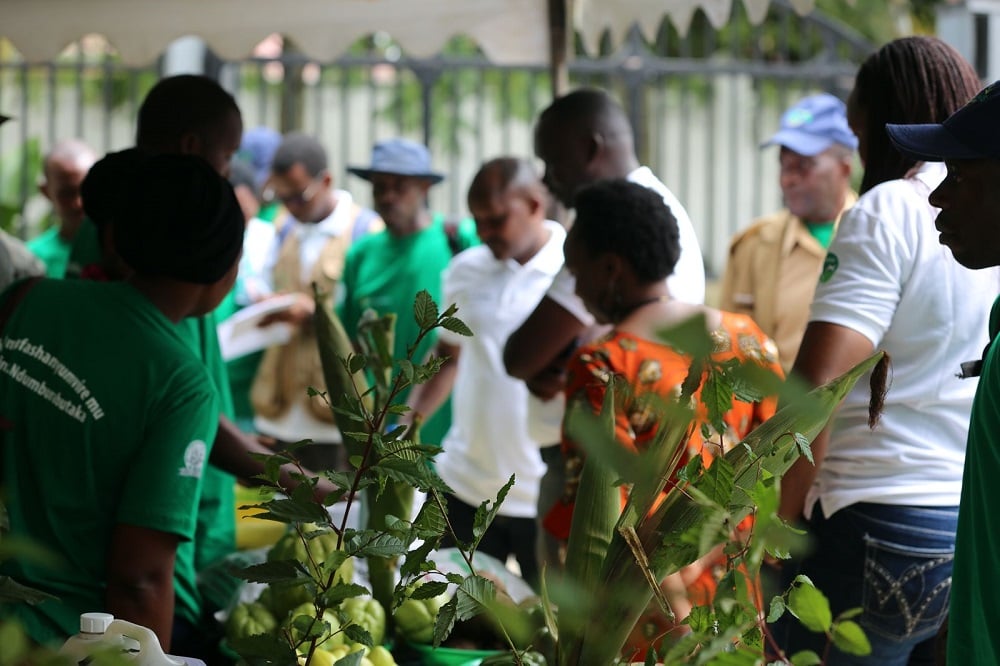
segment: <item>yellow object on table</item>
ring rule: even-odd
[[[240,506],[259,503],[269,497],[270,491],[257,488],[248,488],[237,484],[235,491],[236,519],[236,545],[239,550],[255,549],[273,545],[286,531],[287,527],[284,523],[252,517],[262,512],[260,508],[241,509]]]

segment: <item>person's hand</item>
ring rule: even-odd
[[[295,296],[295,302],[288,308],[265,315],[258,324],[258,327],[266,327],[277,322],[283,322],[288,323],[294,326],[300,326],[309,322],[315,311],[315,301],[310,297],[305,294],[297,293]]]

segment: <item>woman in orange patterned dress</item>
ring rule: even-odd
[[[600,410],[609,383],[615,381],[629,386],[628,396],[616,401],[615,423],[617,440],[625,447],[639,453],[653,441],[658,427],[656,403],[679,397],[693,359],[660,340],[658,333],[700,315],[705,319],[713,345],[711,360],[717,363],[732,361],[755,363],[783,377],[775,345],[749,317],[671,300],[665,281],[679,256],[678,232],[674,218],[660,196],[647,188],[624,181],[605,181],[582,190],[577,197],[577,218],[565,242],[566,267],[575,275],[577,293],[599,322],[613,326],[608,334],[578,349],[569,365],[566,392],[568,401],[583,401],[596,413]],[[699,396],[703,386],[695,390],[696,412],[681,465],[698,454],[707,468],[714,456],[726,452],[775,411],[776,397],[757,402],[733,400],[715,429]],[[718,555],[700,560],[666,583],[679,621],[687,615],[693,603],[709,603],[714,593],[716,574],[726,560]],[[545,520],[546,529],[564,538],[568,535],[572,506],[582,464],[582,450],[564,434],[563,446],[569,479],[565,495]]]

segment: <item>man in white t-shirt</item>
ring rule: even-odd
[[[555,100],[540,116],[535,129],[535,153],[545,164],[544,184],[568,208],[573,208],[575,194],[582,187],[599,180],[624,179],[646,186],[660,194],[676,219],[680,234],[681,254],[673,274],[666,279],[671,295],[678,300],[696,304],[704,302],[705,288],[704,264],[698,241],[686,210],[668,188],[646,167],[640,165],[635,153],[633,131],[625,112],[606,92],[595,89],[580,89]],[[532,395],[530,409],[546,427],[533,433],[545,446],[542,454],[549,469],[542,483],[539,514],[543,515],[557,499],[563,487],[561,454],[557,445],[564,406],[561,392],[564,380],[563,367],[577,341],[596,323],[575,292],[575,279],[563,269],[558,275],[537,308],[508,340],[504,350],[504,364],[509,374],[525,381]],[[544,544],[544,558],[550,565],[558,562],[557,543],[549,541]]]
[[[516,478],[494,522],[478,549],[503,560],[514,554],[525,579],[534,585],[538,579],[535,547],[538,486],[545,468],[539,453],[539,443],[530,436],[527,387],[505,372],[501,352],[509,334],[524,321],[547,291],[563,263],[564,229],[557,223],[545,220],[546,195],[529,162],[505,157],[486,162],[471,184],[468,201],[482,244],[460,253],[450,261],[443,278],[444,305],[457,304],[457,314],[474,332],[470,338],[442,330],[434,355],[451,358],[431,381],[415,388],[407,401],[414,410],[407,416],[429,415],[442,404],[452,387],[452,423],[436,461],[436,471],[455,493],[448,497],[449,520],[461,541],[471,541],[475,511],[482,502],[493,499],[512,475]]]

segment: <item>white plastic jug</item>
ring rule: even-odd
[[[87,663],[92,655],[97,651],[112,648],[120,649],[126,658],[137,666],[205,666],[200,660],[181,658],[165,654],[155,633],[149,628],[119,619],[114,619],[112,615],[105,613],[83,613],[80,618],[80,633],[69,638],[59,652],[72,658],[78,663]]]

